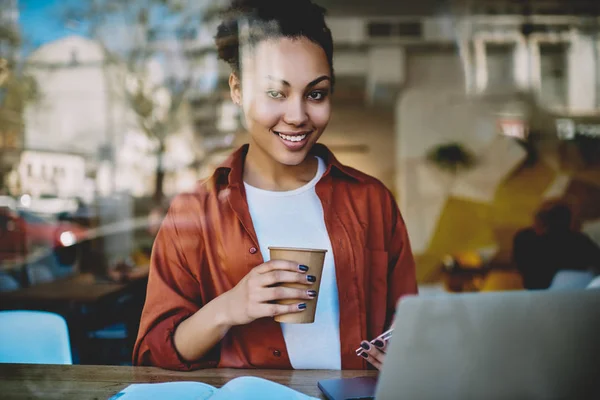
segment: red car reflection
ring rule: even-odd
[[[59,257],[60,264],[70,264],[75,261],[75,252],[74,248],[76,244],[86,239],[88,230],[78,225],[70,222],[54,221],[23,210],[16,210],[5,207],[0,207],[0,262],[7,261],[17,261],[29,257],[36,249],[45,249],[55,251]]]

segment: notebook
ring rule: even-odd
[[[232,380],[219,389],[210,385],[199,382],[193,382],[189,381],[157,383],[133,384],[113,396],[108,400],[145,400],[150,399],[173,400],[259,400],[318,400],[314,398],[272,381],[254,377],[241,377]]]

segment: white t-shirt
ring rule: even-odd
[[[270,258],[268,246],[282,247],[317,248],[327,250],[319,291],[315,320],[313,324],[281,324],[282,330],[292,367],[296,369],[341,369],[341,357],[339,327],[339,304],[334,261],[330,239],[325,225],[322,204],[315,191],[315,186],[326,170],[325,162],[318,157],[318,172],[308,184],[292,191],[278,192],[263,190],[245,184],[248,206],[263,258],[266,263]]]

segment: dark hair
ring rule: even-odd
[[[319,45],[325,52],[331,70],[332,86],[334,81],[333,62],[333,42],[331,32],[325,21],[326,10],[310,0],[233,0],[230,6],[222,13],[223,21],[218,27],[215,39],[219,57],[230,65],[233,72],[239,75],[240,69],[240,45],[252,45],[266,39],[283,37],[294,38],[304,37]],[[244,42],[240,44],[240,21],[245,21],[248,25],[248,35]]]

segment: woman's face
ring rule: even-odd
[[[251,136],[252,144],[259,150],[279,163],[290,166],[298,165],[304,161],[309,151],[319,138],[329,122],[331,111],[331,70],[325,52],[320,46],[305,38],[278,38],[259,42],[242,60],[242,79],[240,83],[234,75],[230,80],[233,101],[242,105],[247,129]]]

